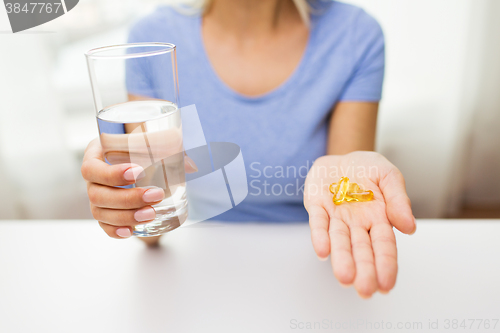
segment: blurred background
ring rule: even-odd
[[[387,67],[383,101],[381,105],[377,143],[377,149],[403,171],[416,217],[427,218],[460,217],[500,217],[500,19],[500,0],[349,0],[343,1],[361,6],[379,20],[385,32],[387,49]],[[81,0],[76,8],[58,19],[22,33],[12,35],[5,10],[0,12],[0,219],[37,219],[92,218],[89,210],[85,184],[80,175],[80,165],[84,150],[89,141],[98,135],[89,81],[83,52],[95,47],[126,42],[129,25],[163,1],[145,0]]]

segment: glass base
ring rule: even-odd
[[[188,214],[187,204],[179,209],[174,209],[172,213],[172,211],[164,213],[158,210],[156,219],[151,222],[144,224],[136,225],[133,229],[133,236],[144,237],[149,237],[158,236],[173,230],[179,227],[186,221]]]

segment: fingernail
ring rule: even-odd
[[[320,258],[322,257],[317,256],[320,261],[327,261],[328,257]]]
[[[146,191],[143,195],[143,201],[146,202],[154,202],[163,200],[165,195],[164,190],[160,188],[156,188],[158,189],[150,189]]]
[[[156,215],[156,213],[154,209],[150,207],[135,211],[134,217],[136,221],[141,222],[155,219]]]
[[[139,167],[133,167],[126,170],[123,175],[125,180],[130,181],[135,181],[144,177],[144,173],[143,175],[144,170],[142,167],[138,166]]]
[[[351,284],[346,284],[339,282],[340,286],[342,286],[344,288],[349,288],[353,285]]]
[[[128,228],[120,228],[116,230],[116,233],[119,237],[126,238],[130,237],[132,235],[130,229]]]
[[[387,291],[379,290],[379,293],[384,294],[384,295],[389,294],[389,291]]]
[[[196,172],[198,171],[198,169],[196,165],[192,159],[188,156],[186,155],[184,158],[186,163]]]

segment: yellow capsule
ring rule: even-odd
[[[333,199],[334,204],[339,205],[345,200],[345,197],[347,192],[349,188],[349,178],[345,177],[342,177],[339,181],[335,189],[335,191]]]
[[[347,193],[358,192],[363,192],[358,184],[350,182],[349,184],[349,188],[347,192]],[[339,183],[332,183],[331,185],[330,183],[329,190],[330,192],[335,195],[336,191],[337,190],[335,190],[338,184]],[[349,179],[346,177],[345,177],[345,178]]]
[[[332,183],[331,185],[330,183],[329,190],[330,192],[335,195],[336,191],[335,193],[335,189],[337,185],[337,183]]]
[[[364,192],[351,193],[351,192],[346,194],[345,199],[345,200],[351,202],[351,201],[360,202],[372,201],[374,195],[372,191],[370,190],[368,190]]]
[[[351,181],[349,188],[348,193],[354,193],[363,192],[363,191],[357,183],[352,183]]]
[[[348,177],[342,177],[338,183],[333,183],[329,185],[329,190],[333,195],[333,201],[336,205],[340,205],[343,201],[352,202],[360,202],[371,201],[374,196],[373,192],[370,190],[364,190],[364,187],[352,182],[350,182]]]

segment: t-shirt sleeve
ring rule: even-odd
[[[156,98],[152,78],[152,73],[150,73],[150,66],[148,57],[142,58],[132,58],[126,60],[126,87],[128,94],[150,97]],[[128,43],[150,42],[145,37],[147,34],[148,28],[145,22],[145,18],[135,24],[129,32]],[[134,52],[141,51],[136,48]]]
[[[362,10],[355,23],[353,38],[353,53],[355,61],[355,65],[353,73],[346,85],[339,99],[341,101],[357,101],[376,102],[381,99],[385,67],[385,44],[383,32],[378,22],[372,17]]]

